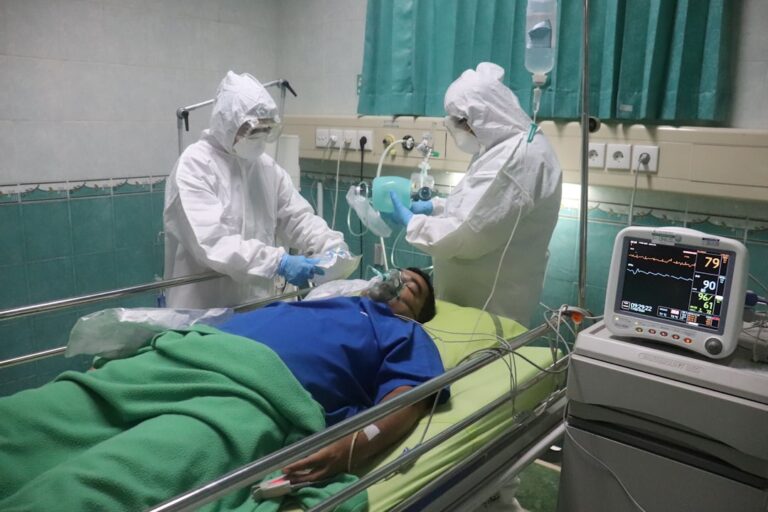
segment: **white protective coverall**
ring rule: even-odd
[[[527,143],[527,135],[532,121],[522,109],[515,94],[501,82],[505,71],[493,63],[481,63],[476,70],[467,70],[448,87],[443,105],[448,115],[466,120],[483,148],[472,159],[465,175],[446,199],[434,198],[432,216],[414,214],[407,226],[406,240],[433,257],[436,297],[461,305],[482,308],[489,295],[502,253],[519,215],[519,222],[502,264],[496,290],[486,310],[512,318],[524,325],[528,324],[538,304],[548,257],[547,248],[557,220],[561,198],[562,178],[559,163],[550,145],[541,133],[537,133],[531,143]]]
[[[219,85],[213,107],[209,129],[204,130],[199,141],[187,147],[178,160],[166,183],[164,215],[165,243],[165,278],[215,271],[226,277],[168,289],[167,306],[178,308],[198,308],[231,307],[256,298],[263,298],[276,294],[275,278],[280,261],[286,250],[278,245],[294,248],[304,255],[321,255],[338,248],[349,251],[341,233],[330,229],[325,221],[314,214],[311,206],[296,190],[287,172],[268,155],[263,154],[255,160],[247,160],[236,155],[233,148],[235,137],[241,125],[250,118],[278,118],[277,106],[265,88],[250,74],[239,75],[230,71]]]

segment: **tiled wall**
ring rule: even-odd
[[[0,310],[150,282],[157,276],[162,276],[163,258],[162,238],[158,235],[162,229],[163,181],[155,179],[119,180],[73,185],[64,183],[40,187],[20,187],[20,192],[0,195]],[[0,322],[0,360],[65,345],[72,325],[82,315],[107,307],[155,306],[155,293],[147,293],[101,303]],[[89,364],[88,358],[65,359],[57,356],[40,361],[0,370],[0,395],[46,382],[66,368],[83,369]]]

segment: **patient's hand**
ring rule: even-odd
[[[298,483],[309,482],[327,479],[346,471],[349,452],[352,436],[350,435],[339,440],[321,449],[317,452],[287,466],[283,470],[292,483]]]

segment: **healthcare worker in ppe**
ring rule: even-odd
[[[275,279],[278,275],[301,288],[315,275],[323,272],[312,255],[319,256],[335,250],[349,251],[340,232],[331,230],[323,219],[315,215],[310,205],[295,189],[287,172],[264,152],[266,143],[276,139],[279,134],[279,119],[276,104],[263,86],[252,75],[229,71],[218,87],[209,126],[198,141],[185,149],[166,183],[164,215],[165,237],[165,277],[169,278],[214,271],[225,277],[168,289],[167,306],[179,308],[205,308],[234,306],[255,298],[262,298],[276,294]],[[289,255],[283,247],[295,248],[304,255]]]
[[[465,176],[445,199],[435,198],[430,201],[415,201],[408,210],[395,196],[393,220],[407,227],[406,241],[433,257],[437,298],[463,305],[482,308],[491,293],[498,267],[498,280],[487,307],[489,312],[513,318],[524,325],[528,325],[539,301],[547,262],[547,248],[557,220],[561,197],[561,170],[554,152],[542,133],[537,132],[530,143],[526,141],[533,121],[522,109],[515,94],[501,82],[505,71],[494,63],[480,63],[475,70],[467,70],[448,87],[444,100],[447,127],[459,149],[473,155]],[[512,234],[511,242],[501,263],[501,257]]]

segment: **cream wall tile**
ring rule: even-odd
[[[737,148],[722,146],[704,146],[698,145],[693,148],[691,164],[691,180],[712,183],[719,183],[752,186],[768,187],[768,148],[761,148],[747,147]]]
[[[659,162],[658,175],[666,178],[688,180],[691,176],[691,171],[692,149],[694,145],[686,143],[663,142],[659,144]]]

